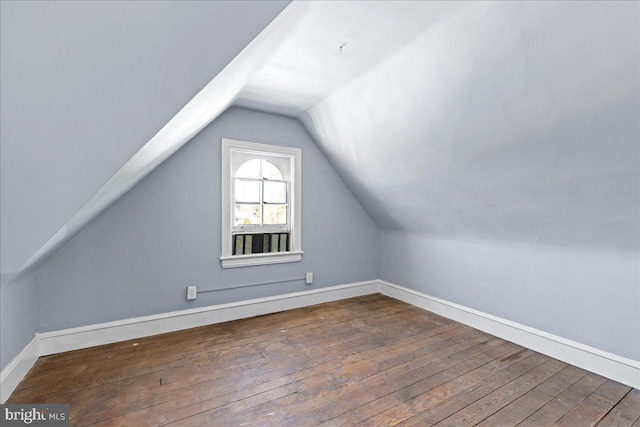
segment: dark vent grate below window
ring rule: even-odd
[[[233,255],[239,255],[276,252],[285,252],[289,250],[289,233],[265,233],[261,234],[233,234]]]

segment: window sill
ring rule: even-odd
[[[222,263],[222,268],[230,268],[250,266],[275,264],[282,263],[297,262],[301,261],[303,251],[291,251],[287,252],[280,252],[244,255],[226,256],[219,257]]]

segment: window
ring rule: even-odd
[[[223,268],[300,261],[302,255],[300,229],[300,178],[301,150],[297,148],[285,147],[222,139],[222,254],[221,259]]]

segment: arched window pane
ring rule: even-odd
[[[248,178],[259,179],[263,178],[269,180],[284,180],[283,176],[279,168],[269,161],[262,159],[252,159],[244,163],[239,167],[234,176],[237,178]]]
[[[235,177],[240,178],[250,178],[259,179],[261,178],[260,173],[261,159],[254,159],[246,162],[241,165],[236,172]]]
[[[280,170],[272,163],[266,160],[262,160],[262,178],[270,180],[283,180],[283,176]]]

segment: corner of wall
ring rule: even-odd
[[[35,272],[32,271],[15,275],[0,287],[0,368],[4,369],[23,349],[33,338],[37,330],[37,287],[35,279]]]

